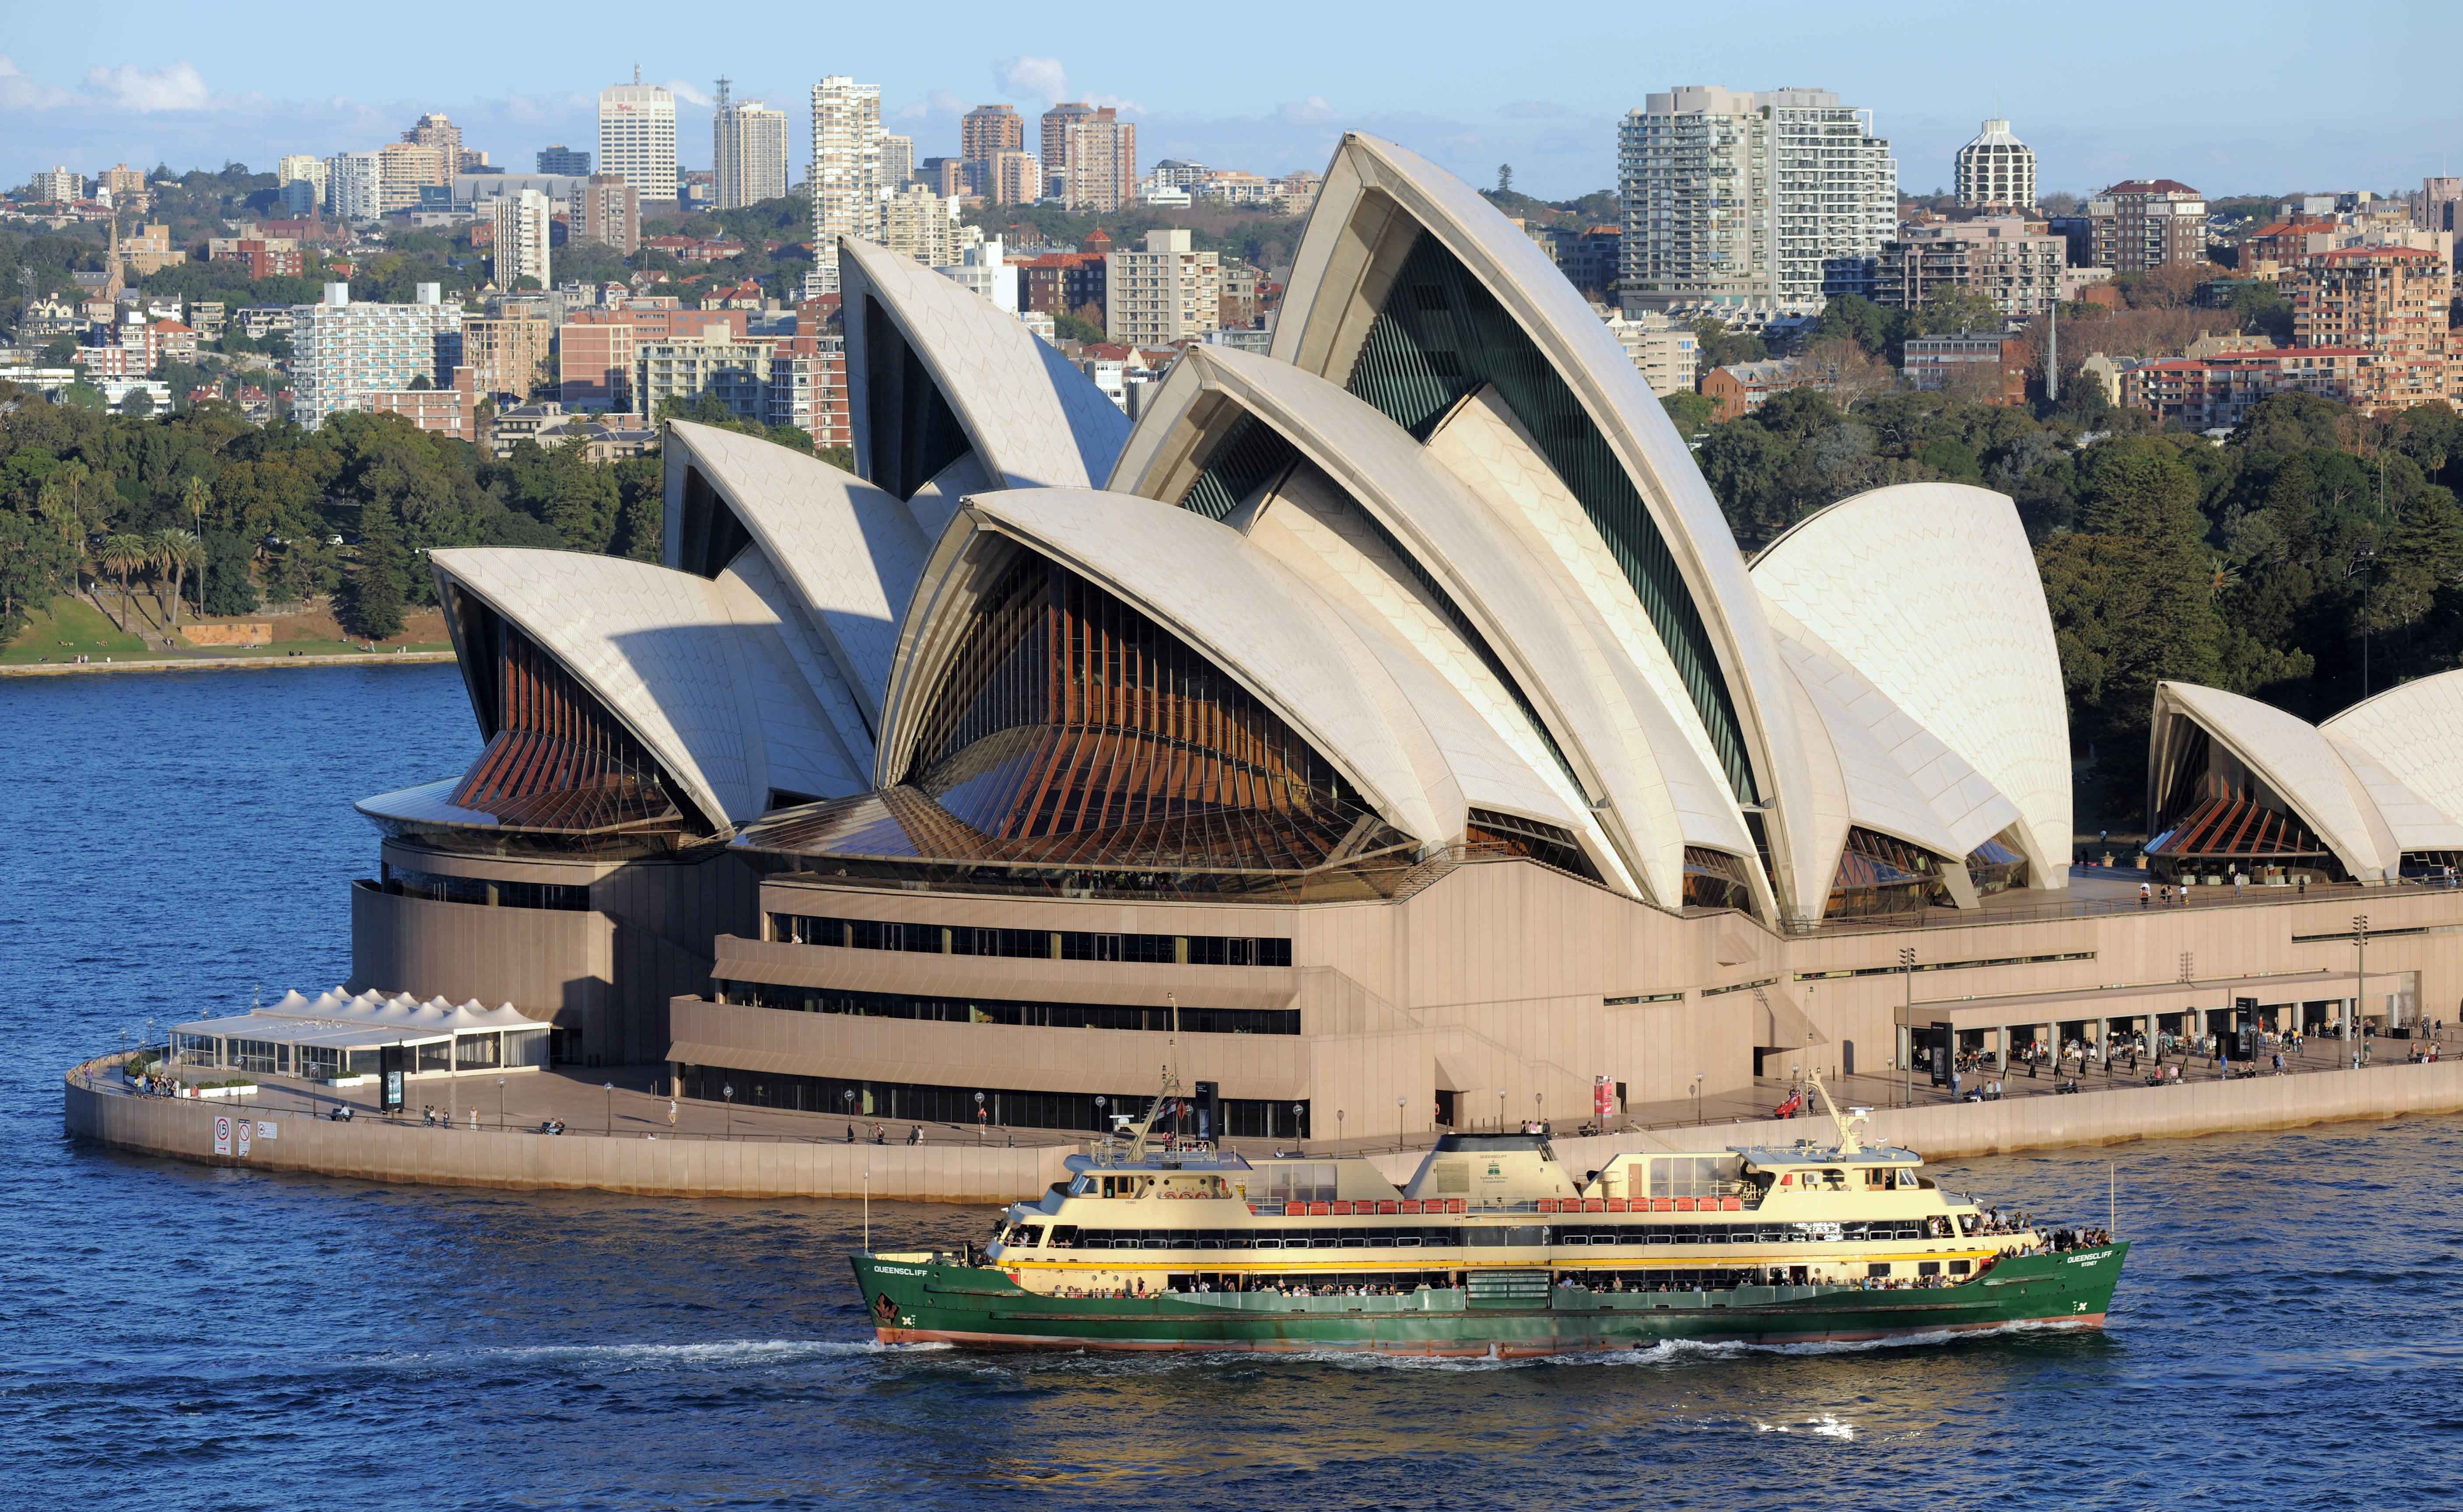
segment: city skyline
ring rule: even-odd
[[[122,54],[91,30],[42,14],[22,17],[0,47],[0,124],[28,165],[166,162],[175,169],[377,146],[426,110],[451,115],[468,143],[516,168],[542,145],[594,140],[597,91],[631,76],[637,52],[651,58],[643,78],[673,89],[687,166],[708,140],[716,78],[734,77],[738,97],[801,101],[823,74],[847,74],[883,87],[884,128],[916,139],[918,157],[955,154],[961,116],[977,105],[1007,101],[1030,117],[1061,98],[1115,107],[1139,128],[1141,161],[1184,157],[1267,173],[1320,165],[1344,129],[1400,139],[1474,183],[1493,184],[1499,162],[1515,165],[1516,187],[1551,199],[1612,186],[1617,120],[1650,92],[1696,82],[1742,90],[1823,87],[1871,109],[1911,194],[1951,187],[1953,155],[1986,118],[2006,118],[2039,154],[2042,191],[2086,193],[2125,177],[2172,176],[2213,195],[2408,185],[2444,169],[2463,111],[2427,90],[2354,120],[2326,91],[2292,87],[2330,76],[2382,76],[2463,37],[2454,16],[2394,6],[2341,7],[2329,16],[2289,5],[2258,6],[2234,32],[2110,6],[2071,12],[2063,32],[2029,42],[2027,76],[2008,77],[2006,45],[1932,5],[1879,32],[1847,15],[1802,6],[1749,32],[1676,11],[1602,32],[1486,35],[1475,50],[1458,46],[1462,28],[1433,25],[1423,37],[1391,34],[1368,13],[1320,17],[1328,45],[1281,60],[1270,85],[1243,68],[1194,76],[1173,67],[1177,19],[1135,32],[1137,46],[1097,35],[1053,58],[1046,40],[987,10],[974,56],[891,47],[892,19],[853,17],[831,45],[764,54],[725,40],[664,39],[653,49],[622,23],[656,19],[648,7],[620,6],[578,45],[524,17],[505,21],[500,47],[469,50],[440,36],[360,49],[322,13],[309,32],[333,56],[265,48],[263,30],[224,37],[176,24],[168,7],[137,5],[125,34],[177,42]],[[270,27],[309,26],[306,8],[278,4],[265,12]],[[345,86],[316,99],[294,87],[304,76]],[[2272,113],[2256,119],[2246,101],[2262,96]],[[796,150],[790,177],[800,180],[810,158]]]

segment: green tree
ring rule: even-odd
[[[226,616],[252,614],[262,606],[262,599],[250,571],[251,544],[245,537],[230,532],[209,532],[204,541],[205,564],[202,591],[203,605],[207,614]]]
[[[373,641],[391,638],[403,631],[410,556],[403,542],[400,524],[391,500],[377,499],[363,507],[361,534],[348,578],[347,603],[348,624],[353,633]]]
[[[96,553],[97,564],[103,572],[117,577],[120,581],[121,607],[119,627],[124,634],[129,631],[130,608],[130,578],[142,571],[150,559],[148,545],[142,535],[126,532],[110,534],[101,543]]]

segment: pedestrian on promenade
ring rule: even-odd
[[[2151,892],[2151,885],[2147,882],[2142,881],[2140,891],[2140,900],[2142,908],[2148,907]]]
[[[677,1100],[671,1097],[667,1111],[667,1123],[672,1131],[677,1125],[679,1112],[679,1106]]]

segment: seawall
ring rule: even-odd
[[[2036,1150],[2100,1146],[2216,1134],[2278,1131],[2334,1122],[2463,1112],[2463,1058],[2436,1063],[2380,1065],[2357,1070],[2212,1081],[2189,1080],[2169,1088],[2125,1088],[2065,1095],[2035,1095],[2002,1101],[1875,1109],[1864,1133],[1868,1141],[1915,1150],[1931,1162]],[[1748,1120],[1587,1138],[1558,1138],[1554,1147],[1567,1167],[1598,1169],[1616,1154],[1658,1150],[1717,1150],[1737,1145],[1788,1145],[1799,1138],[1829,1139],[1828,1120],[1814,1112],[1794,1120]],[[1381,1170],[1408,1175],[1421,1156],[1415,1152],[1378,1157]]]
[[[551,1136],[516,1132],[444,1130],[365,1117],[343,1123],[251,1108],[241,1102],[142,1097],[82,1086],[81,1073],[91,1068],[98,1089],[116,1076],[117,1055],[68,1073],[63,1122],[70,1134],[112,1147],[221,1166],[241,1166],[390,1182],[535,1190],[592,1190],[677,1198],[859,1198],[866,1194],[887,1199],[1001,1203],[1038,1193],[1065,1174],[1061,1163],[1074,1146],[1015,1147],[946,1144],[914,1147],[740,1139],[614,1138],[584,1134]],[[216,1154],[216,1116],[252,1124],[248,1155]]]
[[[866,1145],[742,1139],[657,1139],[443,1130],[367,1119],[339,1123],[214,1100],[146,1099],[109,1089],[119,1056],[73,1069],[64,1081],[64,1126],[70,1134],[112,1147],[199,1162],[407,1183],[535,1190],[592,1190],[678,1198],[847,1198],[996,1203],[1033,1196],[1062,1177],[1071,1146]],[[1866,1133],[1872,1140],[1917,1150],[1932,1160],[2224,1133],[2275,1131],[2340,1121],[2463,1112],[2463,1059],[2436,1064],[2381,1066],[2359,1070],[2032,1097],[1996,1103],[1875,1110]],[[1560,1159],[1577,1170],[1598,1168],[1616,1153],[1786,1143],[1829,1135],[1827,1121],[1758,1120],[1555,1141]],[[249,1154],[215,1153],[216,1115],[251,1122]],[[1424,1155],[1417,1150],[1369,1156],[1390,1177],[1407,1178]]]
[[[59,663],[16,663],[0,665],[0,678],[26,678],[134,673],[265,670],[322,666],[360,666],[423,664],[453,661],[453,654],[449,650],[390,653],[341,653],[317,655],[178,658]]]

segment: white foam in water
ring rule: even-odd
[[[695,1369],[789,1365],[811,1360],[871,1355],[897,1355],[950,1350],[949,1344],[885,1345],[877,1341],[785,1340],[737,1340],[669,1344],[639,1343],[513,1346],[477,1349],[454,1353],[396,1356],[382,1364],[465,1369],[488,1365],[561,1364],[598,1368]]]
[[[1855,1436],[1854,1425],[1841,1421],[1834,1415],[1826,1414],[1820,1417],[1806,1420],[1799,1426],[1814,1436],[1834,1437],[1852,1441]],[[1756,1421],[1755,1427],[1758,1432],[1774,1432],[1784,1435],[1797,1431],[1786,1425],[1777,1425]]]

